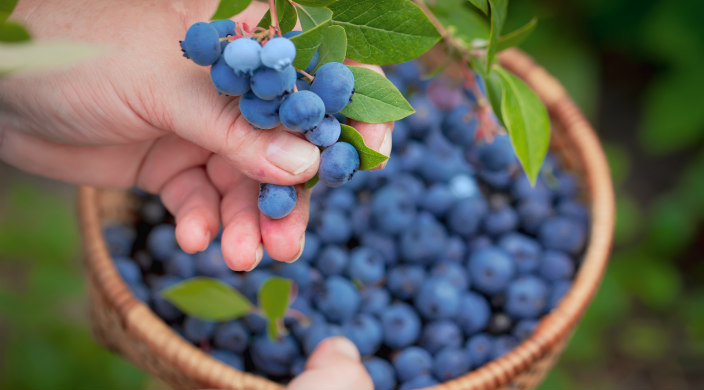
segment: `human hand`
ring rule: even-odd
[[[63,38],[95,42],[108,47],[109,53],[98,60],[79,65],[65,72],[0,80],[0,159],[29,172],[69,182],[110,187],[130,187],[135,185],[149,192],[160,194],[163,202],[176,219],[176,238],[183,250],[192,253],[205,249],[223,225],[222,250],[227,263],[234,270],[251,270],[261,259],[264,247],[274,259],[290,262],[302,253],[311,192],[298,187],[298,201],[293,212],[283,219],[273,220],[259,214],[257,206],[258,182],[288,185],[304,183],[316,173],[319,163],[319,148],[283,129],[254,130],[239,113],[238,99],[219,96],[210,82],[208,68],[197,66],[181,57],[178,42],[192,23],[208,19],[217,5],[215,0],[193,2],[165,1],[160,2],[87,0],[67,2],[56,0],[22,0],[11,17],[24,23],[38,39]],[[389,156],[392,124],[375,125],[354,123],[368,145]],[[264,4],[255,2],[247,10],[235,17],[236,21],[255,25],[267,9]]]
[[[314,390],[318,389],[325,390],[354,390],[373,389],[372,380],[361,362],[359,352],[353,343],[342,337],[332,337],[321,342],[306,363],[306,370],[291,381],[288,387],[289,390]]]

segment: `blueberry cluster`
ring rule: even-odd
[[[356,343],[377,389],[416,389],[453,379],[507,353],[533,332],[540,318],[554,308],[569,288],[586,243],[589,213],[579,200],[576,177],[564,170],[558,159],[550,154],[534,188],[528,182],[505,135],[495,135],[492,143],[476,137],[477,121],[474,94],[446,80],[421,81],[417,64],[409,62],[388,70],[390,78],[407,94],[418,113],[395,124],[393,153],[385,170],[359,172],[344,188],[315,187],[311,202],[311,220],[306,235],[305,249],[297,263],[278,263],[266,255],[257,269],[247,273],[233,272],[224,265],[218,239],[204,252],[191,256],[180,251],[175,243],[173,222],[156,199],[144,198],[137,227],[116,225],[104,231],[116,265],[133,292],[185,338],[230,365],[285,382],[302,371],[307,357],[326,336],[343,335]],[[294,280],[297,293],[284,322],[290,333],[273,341],[265,335],[265,319],[255,314],[231,322],[215,323],[186,316],[159,296],[159,290],[196,275],[220,278],[256,303],[258,288],[272,275]]]
[[[256,129],[272,129],[282,124],[293,132],[301,134],[310,142],[326,150],[322,152],[319,179],[328,186],[337,187],[347,183],[359,167],[360,161],[358,151],[348,143],[340,142],[341,126],[337,114],[350,103],[354,89],[354,76],[347,66],[337,62],[331,62],[320,66],[311,81],[309,74],[317,67],[319,56],[317,52],[303,72],[297,72],[293,65],[296,54],[295,44],[289,39],[302,31],[292,31],[280,36],[264,39],[237,29],[237,24],[230,20],[220,20],[207,23],[201,22],[193,24],[187,31],[185,39],[180,42],[183,54],[197,64],[211,67],[211,80],[219,93],[234,96],[240,96],[239,107],[241,114]],[[282,218],[292,211],[296,203],[296,192],[294,187],[262,184],[258,204],[263,214],[275,219]]]

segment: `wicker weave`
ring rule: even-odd
[[[581,178],[585,200],[590,204],[592,225],[587,250],[572,288],[557,307],[540,321],[535,333],[508,354],[457,379],[435,386],[436,389],[532,389],[536,387],[558,358],[597,288],[606,266],[612,241],[614,220],[614,195],[608,165],[595,133],[561,85],[529,57],[513,48],[500,54],[501,63],[528,83],[546,104],[553,123],[552,147]],[[98,341],[175,388],[183,389],[206,388],[231,389],[276,389],[282,386],[264,378],[235,370],[217,361],[182,339],[144,305],[133,297],[114,267],[101,234],[101,225],[108,221],[124,220],[134,213],[134,205],[126,193],[82,187],[79,193],[79,209],[85,256],[84,266],[86,271],[93,331]]]

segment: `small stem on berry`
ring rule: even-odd
[[[298,323],[304,326],[306,326],[310,325],[311,321],[311,319],[298,310],[289,307],[286,312],[285,316],[288,317],[295,319]]]
[[[311,75],[303,70],[296,69],[297,71],[298,72],[302,74],[312,82],[313,81],[315,77]]]
[[[279,22],[276,10],[275,1],[276,0],[269,0],[270,12],[271,18],[273,23],[272,23],[275,27],[275,31],[280,34],[280,29]]]

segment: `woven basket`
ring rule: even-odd
[[[557,360],[597,288],[606,266],[612,240],[614,220],[614,195],[607,161],[595,133],[561,85],[529,57],[513,48],[499,55],[502,65],[526,81],[546,104],[553,123],[552,147],[581,179],[584,197],[591,209],[591,232],[586,252],[572,288],[557,307],[541,320],[534,334],[508,354],[457,379],[435,386],[436,389],[534,389]],[[230,368],[188,343],[173,331],[143,304],[134,298],[114,267],[101,233],[101,225],[109,221],[126,221],[136,212],[126,192],[110,191],[82,186],[79,193],[80,222],[82,231],[92,327],[98,341],[175,388],[184,389],[206,388],[229,389],[278,389],[280,385],[264,378]]]

